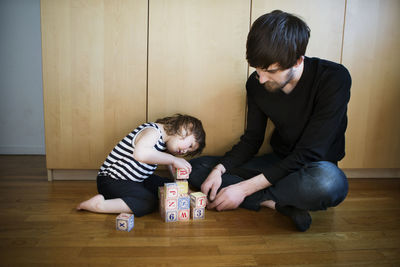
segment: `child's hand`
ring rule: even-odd
[[[182,168],[187,169],[189,173],[191,172],[192,168],[190,163],[184,159],[182,158],[175,157],[175,159],[173,165],[174,168]]]

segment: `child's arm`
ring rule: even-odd
[[[135,147],[134,151],[133,156],[136,160],[149,164],[173,165],[176,168],[187,168],[191,172],[191,165],[185,159],[176,157],[168,153],[158,151],[154,147],[160,136],[160,133],[156,129],[152,128],[148,128],[143,130],[136,138],[135,143]]]

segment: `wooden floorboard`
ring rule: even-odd
[[[168,223],[162,222],[158,213],[135,219],[135,228],[130,232],[115,231],[115,215],[89,213],[75,210],[75,205],[96,193],[95,181],[58,181],[48,182],[44,156],[0,156],[0,266],[218,266],[268,266],[272,265],[301,266],[400,266],[400,179],[349,179],[350,189],[348,197],[340,206],[325,211],[311,212],[313,223],[310,229],[304,233],[298,232],[287,218],[269,209],[262,209],[257,212],[242,209],[224,212],[206,211],[205,221]]]

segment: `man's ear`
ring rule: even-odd
[[[301,56],[299,59],[298,58],[294,67],[299,67],[304,60],[304,56]]]

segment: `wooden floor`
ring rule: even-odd
[[[306,233],[298,233],[287,218],[269,209],[262,209],[258,213],[241,209],[227,212],[206,211],[206,220],[186,223],[163,223],[157,213],[135,219],[135,228],[130,232],[115,231],[115,215],[97,214],[75,211],[75,205],[96,193],[95,181],[47,181],[44,156],[0,156],[0,266],[185,266],[267,266],[271,265],[356,266],[400,266],[400,179],[351,179],[349,197],[339,206],[328,211],[312,212],[313,225]]]

